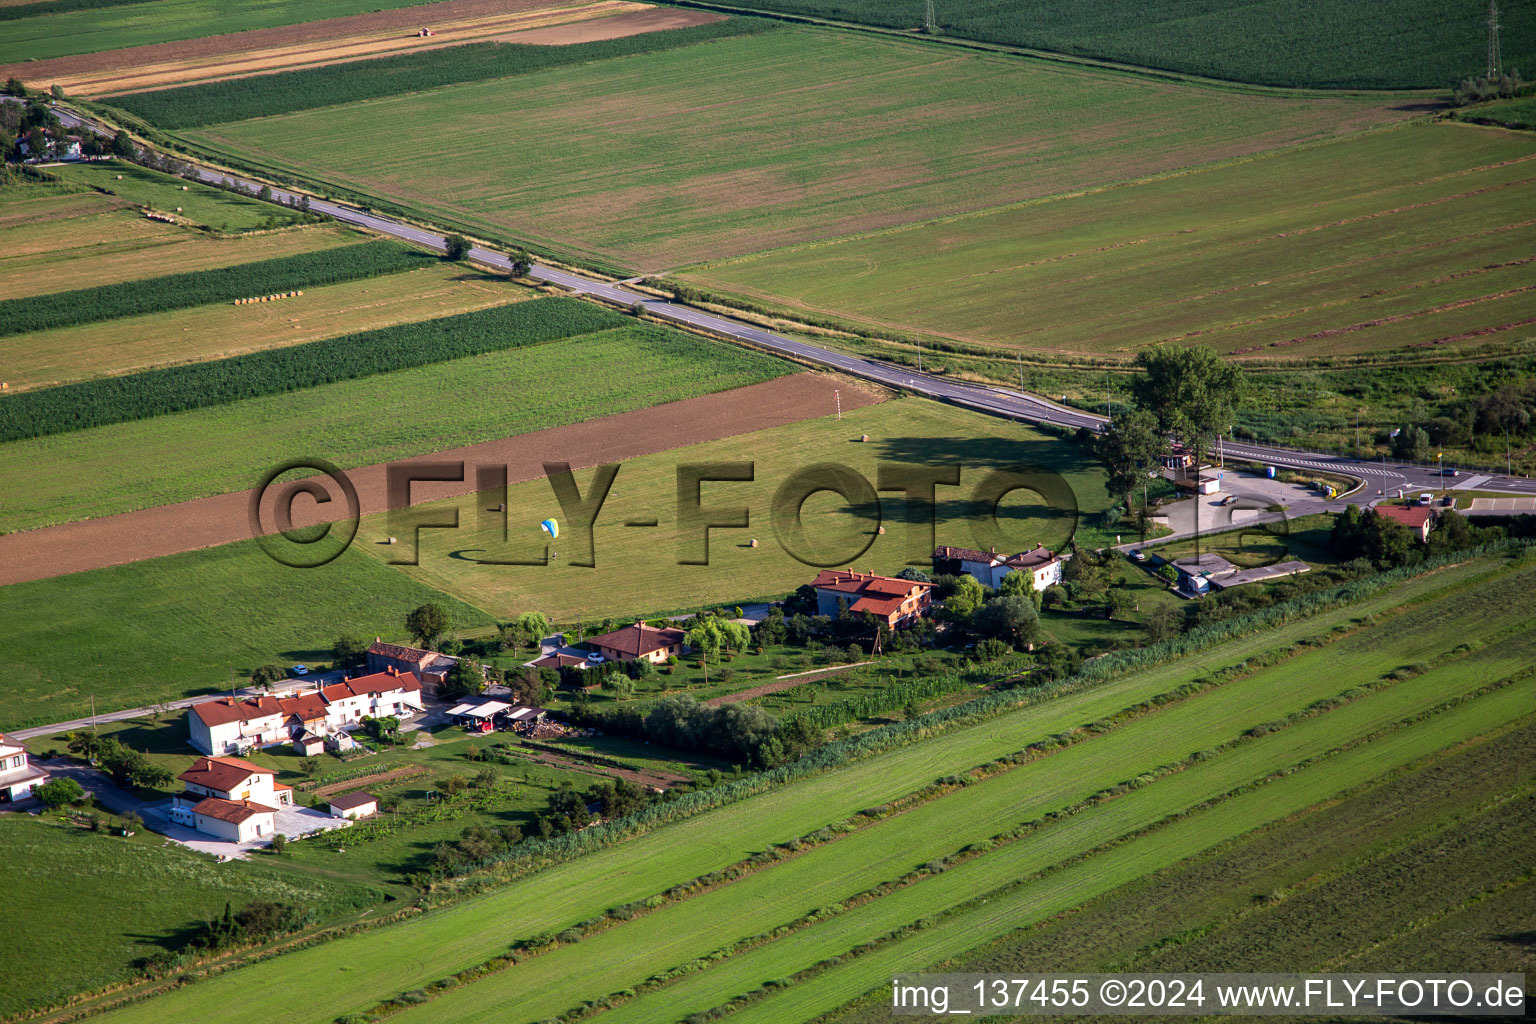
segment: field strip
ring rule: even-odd
[[[497,15],[449,23],[428,22],[433,32],[432,38],[398,31],[259,50],[83,75],[62,83],[70,93],[93,98],[205,82],[223,81],[257,74],[347,62],[406,51],[437,49],[471,42],[520,41],[524,33],[545,31],[591,20],[605,20],[650,12],[656,9],[632,0],[596,0],[592,2]],[[701,12],[687,12],[675,27],[715,19]]]
[[[425,917],[285,955],[280,963],[255,964],[112,1012],[110,1019],[151,1023],[216,1014],[232,1023],[286,1021],[302,1024],[353,1011],[397,991],[420,987],[507,949],[506,920],[516,919],[520,932],[556,931],[630,901],[635,892],[660,892],[710,871],[722,869],[776,843],[785,842],[918,789],[957,766],[982,763],[1153,696],[1210,671],[1399,605],[1469,588],[1490,573],[1488,564],[1470,561],[1419,577],[1354,604],[1272,627],[1173,662],[941,734],[645,833],[615,846],[566,861]],[[271,984],[305,985],[310,994],[302,1009],[249,1009],[239,993],[260,990]],[[374,972],[337,973],[336,963],[375,963],[388,966]]]
[[[782,861],[695,898],[672,905],[461,988],[414,1013],[452,1021],[473,1021],[486,999],[516,999],[518,1011],[536,1020],[570,1007],[572,991],[594,996],[640,985],[649,974],[683,971],[690,959],[714,960],[720,949],[787,926],[781,893],[793,892],[799,908],[834,907],[931,859],[955,854],[969,844],[988,841],[1029,820],[1058,813],[1118,784],[1187,757],[1192,736],[1211,742],[1242,736],[1240,729],[1328,696],[1342,679],[1363,679],[1346,664],[1320,672],[1318,661],[1339,661],[1326,647],[1284,664],[1282,672],[1262,671],[1036,761],[933,800],[788,861]],[[1476,689],[1501,669],[1522,669],[1536,652],[1536,637],[1528,649],[1488,659],[1473,672],[1459,663],[1369,696],[1236,747],[1236,752],[1202,760],[1153,785],[1182,807],[1218,796],[1232,787],[1234,777],[1244,782],[1322,753],[1345,737],[1368,733],[1436,705],[1456,693]],[[1118,824],[1113,811],[1073,817],[1074,827],[1052,824],[1054,834],[1076,835],[1074,828],[1113,829],[1103,841],[1137,826]],[[1216,788],[1197,796],[1178,796],[1193,778],[1215,779]],[[1223,705],[1237,705],[1241,721],[1223,714]],[[1256,762],[1255,746],[1263,748],[1270,760]]]
[[[1112,740],[1089,745],[1105,755],[1117,744],[1119,762],[1098,767],[1072,763],[1077,747],[900,816],[889,830],[877,825],[792,862],[700,898],[691,915],[664,920],[661,911],[640,926],[617,927],[638,947],[678,945],[675,935],[684,928],[706,935],[721,916],[744,928],[766,909],[782,914],[772,892],[794,892],[808,912],[818,906],[833,908],[819,913],[830,917],[858,892],[821,892],[815,872],[849,872],[847,862],[878,864],[886,874],[874,884],[888,883],[925,861],[943,863],[976,842],[1007,841],[1008,832],[985,833],[1008,817],[1035,816],[1018,842],[1039,844],[1056,858],[1072,856],[1218,797],[1239,786],[1323,755],[1340,743],[1381,730],[1483,686],[1490,674],[1457,665],[1454,672],[1434,672],[1253,738],[1223,745],[1230,748],[1214,756],[1191,755],[1167,773],[1157,777],[1159,751],[1137,747],[1133,729],[1120,730]],[[526,1005],[537,1019],[556,1007],[526,1002],[538,993],[532,966],[544,967],[543,958],[505,973],[506,984],[518,988],[520,1012]],[[1152,771],[1153,779],[1126,795],[1101,804],[1090,797],[1096,789]],[[562,989],[558,973],[548,986],[569,1009],[571,988],[580,991],[584,971],[567,959],[565,977],[574,984]],[[712,974],[719,954],[706,946],[697,952],[694,966]],[[760,934],[773,935],[776,942],[794,944],[799,931],[779,939],[777,929],[786,921],[764,921]],[[598,958],[611,971],[625,960],[622,946]],[[604,935],[582,941],[577,957],[592,956]],[[668,988],[647,1001],[670,1008],[676,996]],[[443,1020],[459,1020],[449,1010],[452,995],[434,1004]],[[636,985],[634,979],[622,978],[597,995]],[[1529,663],[1529,651],[1524,658],[1506,658],[1502,663],[1522,669]],[[1219,734],[1185,732],[1181,735],[1211,741]],[[636,1008],[634,1020],[649,1020],[651,1011]],[[1071,784],[1080,787],[1077,795],[1063,792]],[[988,788],[983,800],[972,796]],[[621,1021],[633,1019],[620,1010]]]
[[[1220,804],[1216,809],[1180,820],[1142,840],[1133,841],[1000,894],[883,944],[733,1013],[732,1022],[783,1022],[815,1019],[885,983],[893,973],[923,969],[1184,859],[1228,838],[1298,812],[1403,765],[1529,714],[1535,690],[1528,682],[1491,693],[1316,766],[1286,776]],[[933,880],[942,888],[930,892],[924,906],[911,906],[891,897],[868,905],[879,914],[848,915],[840,934],[812,948],[742,968],[742,974],[757,979],[784,977],[824,957],[846,954],[866,937],[913,923],[928,909],[940,911],[972,899],[991,881],[1002,887],[1020,876],[983,857],[974,863],[992,868],[986,875],[954,869]],[[657,1019],[678,1020],[682,1014]]]
[[[577,469],[765,429],[824,415],[833,379],[819,374],[799,373],[740,388],[416,457],[508,466],[508,482],[542,479],[544,461],[566,461]],[[0,585],[45,578],[250,539],[248,511],[252,491],[240,491],[99,518],[0,535]],[[387,510],[386,463],[348,470],[364,515]],[[468,471],[464,482],[419,485],[412,494],[419,501],[473,493],[476,474]],[[884,400],[880,393],[843,382],[839,383],[845,408],[858,408]],[[333,521],[346,515],[345,509],[329,509],[329,521],[318,514],[305,522]]]

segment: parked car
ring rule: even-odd
[[[297,677],[302,677],[308,675],[311,670],[303,663],[293,665],[290,670],[290,675]]]
[[[1432,505],[1434,498],[1433,492],[1422,492],[1419,496],[1418,504],[1425,506]]]
[[[1459,470],[1450,468],[1442,468],[1441,473],[1442,476],[1457,477],[1459,476]]]
[[[606,656],[596,651],[588,653],[587,657],[587,661],[592,664],[601,664],[606,662]]]
[[[1128,556],[1131,561],[1138,563],[1146,562],[1147,554],[1143,551],[1139,549],[1135,549],[1128,552]]]
[[[1228,495],[1218,503],[1222,506],[1229,506],[1237,502],[1238,498],[1236,495]]]
[[[1453,506],[1455,501],[1454,496],[1448,495],[1441,498],[1441,505],[1445,507]]]

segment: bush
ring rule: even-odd
[[[572,298],[552,297],[233,357],[23,392],[0,402],[0,442],[49,435],[318,386],[481,353],[530,345],[612,327],[619,319],[612,312]]]
[[[62,777],[53,779],[41,786],[34,789],[34,793],[48,808],[56,808],[81,801],[85,795],[83,787],[73,778]]]

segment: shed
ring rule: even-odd
[[[311,756],[324,752],[326,742],[325,737],[308,730],[305,730],[293,737],[292,744],[294,751],[302,756]]]
[[[333,798],[328,801],[329,812],[333,817],[357,819],[377,813],[378,808],[376,796],[363,791],[358,791]]]

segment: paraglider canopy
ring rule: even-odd
[[[550,518],[542,521],[539,525],[541,529],[552,538],[557,538],[559,531],[558,523],[554,519]]]

